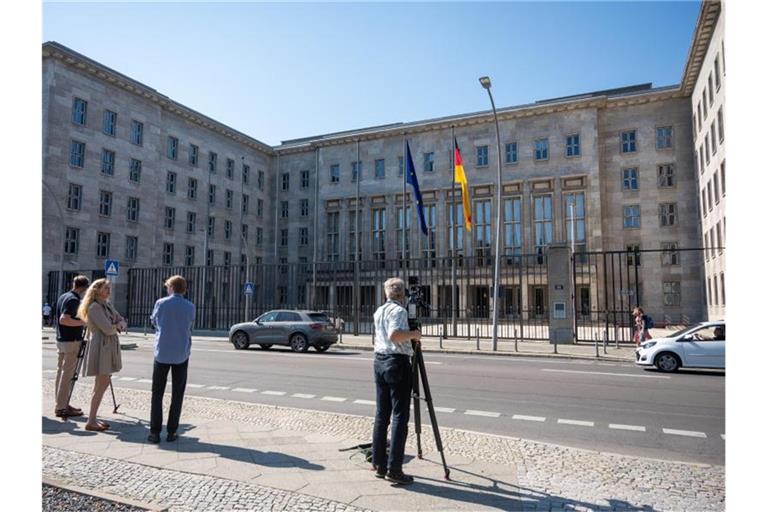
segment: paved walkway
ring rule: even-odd
[[[115,387],[121,409],[112,415],[109,395],[105,396],[101,416],[112,425],[108,433],[85,432],[83,418],[64,422],[52,416],[53,375],[43,380],[43,477],[172,510],[532,510],[682,510],[701,511],[724,510],[724,467],[658,461],[616,455],[446,428],[441,430],[452,479],[446,482],[430,431],[423,434],[424,460],[415,459],[415,436],[409,436],[405,470],[416,477],[416,484],[401,488],[375,478],[369,466],[358,453],[338,450],[370,440],[372,418],[188,396],[185,400],[179,441],[154,445],[146,442],[150,395],[147,391]],[[73,403],[84,407],[93,381],[82,378],[75,391]]]

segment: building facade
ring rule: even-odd
[[[44,286],[49,286],[50,272],[103,268],[105,258],[120,260],[124,268],[275,263],[345,262],[354,260],[379,261],[406,258],[428,260],[456,255],[482,262],[494,251],[497,145],[491,111],[362,129],[294,140],[271,147],[188,108],[142,84],[56,43],[43,44],[43,249]],[[682,86],[655,88],[647,84],[554,99],[500,109],[503,221],[501,247],[505,255],[541,254],[552,243],[572,243],[578,252],[695,248],[705,244],[724,247],[724,201],[707,197],[699,216],[699,200],[710,187],[720,199],[725,194],[722,122],[723,85],[714,89],[699,78],[689,92],[690,62]],[[630,298],[652,310],[697,319],[704,315],[703,264],[709,281],[723,278],[708,295],[709,314],[719,314],[717,297],[723,290],[724,253],[707,251],[707,260],[684,265],[658,258],[641,264],[637,296]],[[453,184],[453,137],[459,145],[470,187],[474,226],[465,232],[460,194]],[[404,188],[403,163],[406,142],[410,148],[422,190],[428,235],[421,234],[409,187]],[[295,285],[279,293],[285,303],[305,304],[310,301],[307,289]],[[724,67],[724,55],[710,44],[702,69]],[[707,166],[697,163],[702,140],[717,136],[718,150],[706,149]],[[325,283],[320,303],[339,301],[334,283]],[[463,292],[461,300],[466,309],[488,299]],[[524,287],[517,301],[547,300]],[[691,52],[710,35],[701,30],[701,16]],[[125,270],[116,282],[115,298],[125,295]],[[708,116],[697,115],[696,108],[705,89]],[[588,288],[580,300],[594,302],[596,291]]]

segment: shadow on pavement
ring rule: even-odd
[[[406,491],[421,493],[452,500],[497,508],[501,511],[567,509],[578,507],[596,510],[606,507],[598,504],[545,493],[522,487],[494,478],[449,466],[451,471],[451,481],[433,479],[416,475],[413,485],[402,487]],[[656,512],[654,508],[648,505],[636,506],[625,501],[606,498],[611,510],[617,510],[633,512]],[[488,480],[486,485],[462,481],[462,475]]]
[[[179,436],[175,442],[165,442],[165,433],[161,437],[161,442],[157,445],[158,449],[172,451],[180,453],[209,453],[238,462],[252,463],[269,467],[293,467],[308,470],[318,471],[326,468],[321,465],[315,464],[301,458],[278,452],[266,452],[253,449],[205,442],[196,437],[185,435],[196,427],[182,423],[179,427]],[[55,421],[43,416],[43,433],[50,434],[62,432],[77,436],[106,435],[123,442],[152,445],[147,440],[149,430],[145,422],[137,418],[135,422],[126,422],[109,418],[110,429],[100,433],[84,431],[85,417],[71,418],[66,422]]]

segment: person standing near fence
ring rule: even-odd
[[[47,327],[51,325],[51,314],[52,310],[50,305],[46,302],[45,302],[43,307],[42,309],[43,321],[43,325]]]
[[[167,425],[167,441],[171,442],[176,440],[186,383],[189,358],[191,351],[191,331],[195,316],[195,305],[184,297],[187,290],[186,280],[181,275],[174,275],[164,282],[168,296],[160,299],[156,302],[150,319],[156,330],[152,387],[149,443],[159,443],[162,426],[162,413],[163,399],[169,371],[172,375],[172,395]]]
[[[79,275],[74,278],[71,290],[61,295],[58,299],[54,316],[55,322],[58,357],[57,373],[55,383],[55,394],[56,398],[55,415],[62,418],[73,416],[81,416],[83,413],[81,409],[73,407],[68,403],[72,382],[77,364],[77,359],[83,339],[85,322],[77,316],[81,298],[88,288],[90,280],[85,276]]]
[[[644,313],[643,309],[638,306],[633,309],[633,315],[635,323],[634,332],[634,340],[637,347],[644,341],[651,338],[649,331],[648,318]]]

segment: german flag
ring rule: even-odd
[[[464,170],[460,151],[456,140],[454,137],[454,160],[455,164],[454,175],[454,182],[461,185],[463,209],[464,214],[465,226],[468,231],[471,231],[472,222],[472,218],[468,185],[467,179]]]

